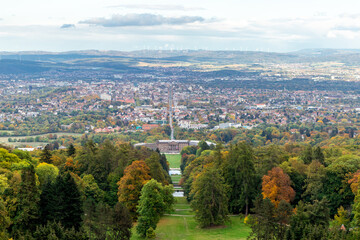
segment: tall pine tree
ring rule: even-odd
[[[213,167],[207,167],[201,172],[192,185],[191,190],[191,194],[193,195],[193,199],[191,205],[195,213],[195,217],[201,227],[206,227],[224,224],[228,219],[228,197],[227,197],[229,188],[224,182],[223,178],[220,174],[218,170]]]
[[[16,238],[20,236],[26,232],[35,230],[39,217],[39,211],[38,204],[40,199],[40,195],[39,190],[36,184],[36,180],[35,171],[34,167],[31,165],[27,168],[23,169],[21,177],[21,182],[20,189],[18,197],[19,201],[16,210],[16,214],[13,220],[13,224],[12,229],[14,237]]]
[[[82,216],[83,212],[82,205],[81,195],[73,178],[68,172],[63,175],[59,175],[56,180],[54,184],[48,182],[45,186],[41,195],[41,199],[40,203],[41,209],[42,222],[45,223],[48,221],[54,221],[59,222],[66,228],[72,228],[79,229],[82,220]]]
[[[45,146],[41,153],[40,158],[40,162],[42,162],[51,163],[51,159],[52,155],[50,151],[50,147],[49,144]]]

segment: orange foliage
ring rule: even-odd
[[[119,187],[118,190],[119,202],[123,202],[134,216],[136,212],[136,207],[138,204],[139,199],[142,187],[146,184],[147,181],[151,179],[150,173],[150,169],[144,161],[140,160],[141,161],[135,161],[125,169],[123,176],[118,183]]]
[[[66,160],[64,167],[66,171],[68,171],[78,174],[79,172],[79,167],[77,161],[74,165],[74,161],[72,157],[68,157]]]
[[[348,182],[350,185],[352,192],[356,195],[357,193],[359,184],[360,170],[358,170],[358,171],[352,174],[351,173],[351,177],[348,181]]]
[[[289,176],[285,173],[284,173],[282,169],[278,167],[274,167],[272,170],[268,171],[268,175],[264,175],[263,177],[262,188],[262,194],[264,198],[269,198],[273,204],[277,207],[281,200],[286,200],[284,201],[289,202],[293,200],[295,196],[295,192],[291,186],[291,181]]]

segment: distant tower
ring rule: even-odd
[[[173,117],[172,109],[173,101],[172,97],[173,93],[172,86],[170,86],[168,90],[168,96],[169,100],[168,98],[169,104],[169,123],[171,130],[171,140],[175,140],[174,137],[173,121],[172,117]]]

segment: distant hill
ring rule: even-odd
[[[42,64],[38,62],[30,61],[24,61],[8,59],[3,59],[1,60],[0,61],[0,74],[16,74],[33,73],[37,73],[46,71],[50,69],[50,68],[42,66]]]
[[[63,52],[58,53],[54,52],[0,52],[0,73],[7,74],[37,73],[53,69],[53,70],[60,69],[63,71],[72,71],[88,69],[101,69],[120,72],[140,72],[144,70],[138,63],[145,62],[151,64],[153,63],[158,65],[167,64],[191,63],[232,65],[230,64],[250,64],[254,66],[265,64],[299,63],[334,62],[340,62],[349,65],[360,66],[360,50],[354,49],[306,49],[300,51],[285,53],[250,51],[222,51],[192,50],[170,51],[147,50],[127,52],[119,51],[99,51],[95,50]],[[218,78],[227,75],[238,76],[244,73],[228,70],[215,73]],[[150,69],[145,67],[148,71]]]

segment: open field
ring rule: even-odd
[[[10,135],[14,133],[14,131],[8,130],[0,130],[0,135],[2,133],[6,133]]]
[[[176,197],[176,203],[174,205],[174,211],[171,212],[171,214],[182,215],[194,215],[194,213],[191,208],[185,197]]]
[[[247,225],[243,223],[243,219],[237,216],[230,217],[230,222],[225,225],[227,226],[204,229],[199,228],[193,216],[193,212],[185,198],[186,197],[179,197],[174,205],[174,210],[171,214],[177,215],[175,216],[167,215],[161,218],[161,219],[157,226],[156,233],[156,239],[161,240],[205,240],[209,239],[222,240],[245,240],[250,233],[251,229]],[[132,240],[138,240],[142,239],[137,235],[134,226],[133,231]]]
[[[170,166],[170,168],[180,168],[181,160],[181,155],[179,154],[166,154],[167,161],[169,162]]]
[[[41,146],[43,146],[47,144],[47,142],[9,142],[8,140],[9,138],[16,139],[25,139],[30,137],[34,137],[34,138],[38,136],[40,137],[44,137],[50,134],[54,135],[55,134],[59,137],[64,136],[71,136],[78,137],[82,135],[83,134],[75,133],[68,133],[59,132],[55,133],[51,133],[37,135],[23,136],[14,136],[0,137],[0,143],[6,144],[7,145],[16,146],[23,145],[27,145],[35,147],[43,145]]]
[[[194,217],[188,216],[164,216],[160,221],[157,226],[156,233],[157,239],[165,240],[209,240],[207,239],[216,240],[245,240],[251,231],[249,227],[245,225],[240,217],[230,217],[230,222],[226,226],[222,227],[206,229],[202,229],[198,227]],[[134,228],[132,239],[130,239],[135,240],[142,239],[136,233]]]

